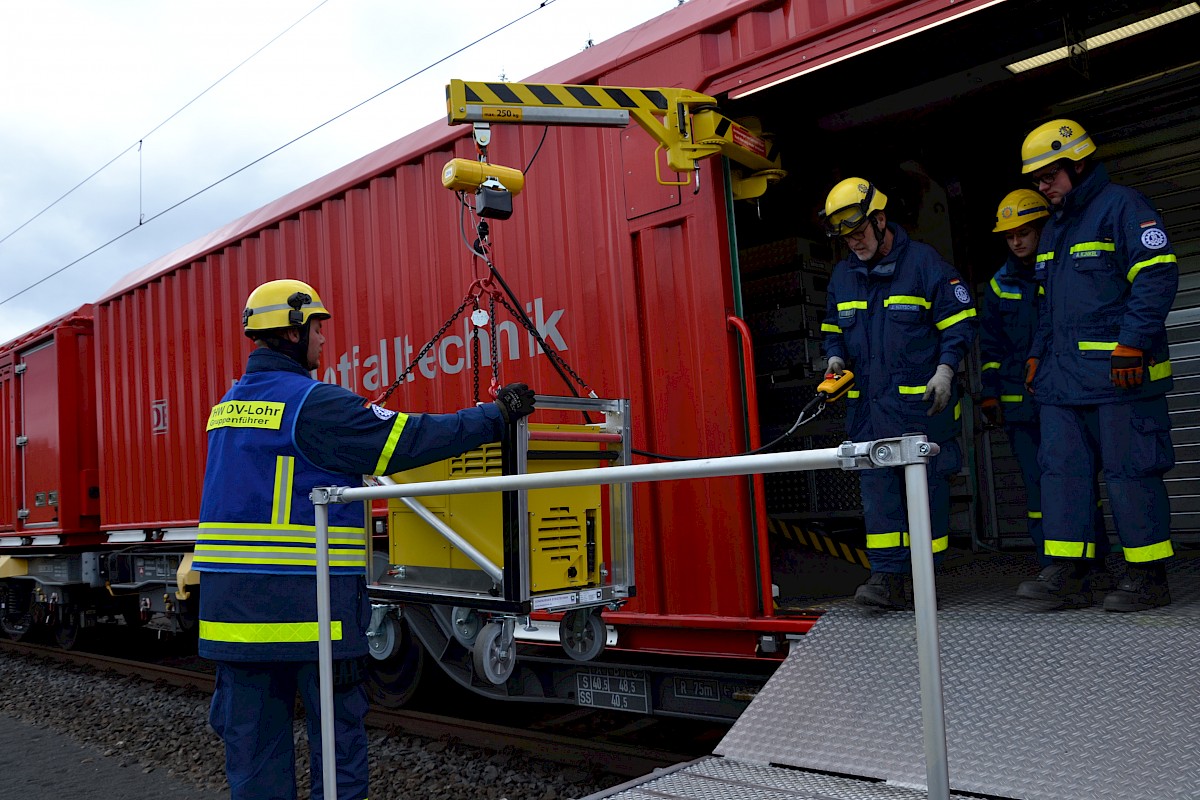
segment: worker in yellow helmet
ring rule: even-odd
[[[1041,473],[1038,463],[1038,452],[1041,441],[1039,415],[1035,396],[1026,392],[1024,385],[1024,359],[1030,348],[1038,322],[1041,287],[1034,279],[1034,267],[1041,231],[1050,215],[1050,205],[1045,197],[1033,189],[1018,189],[1007,194],[997,208],[993,232],[1003,234],[1009,257],[988,282],[980,301],[981,412],[988,426],[1003,428],[1022,476],[1026,495],[1027,529],[1042,567],[1050,566],[1052,559],[1044,554]],[[1112,589],[1114,582],[1103,566],[1110,548],[1101,509],[1098,503],[1094,508],[1092,523],[1097,536],[1095,566],[1091,577],[1093,588]]]
[[[1090,603],[1089,571],[1094,555],[1092,512],[1097,500],[1093,475],[1101,463],[1111,509],[1126,561],[1126,575],[1102,603],[1106,611],[1131,612],[1169,604],[1166,566],[1173,553],[1170,535],[1170,509],[1163,475],[1175,464],[1166,396],[1173,383],[1165,323],[1178,287],[1178,265],[1161,216],[1143,193],[1112,183],[1103,164],[1092,161],[1098,147],[1086,129],[1074,119],[1056,119],[1033,128],[1021,147],[1022,171],[1047,198],[1053,210],[1041,236],[1034,275],[1045,287],[1045,300],[1026,368],[1026,385],[1039,399],[1042,441],[1054,445],[1041,448],[1045,554],[1053,560],[1035,579],[1022,584],[1018,594],[1056,606]]]
[[[386,475],[451,457],[500,438],[506,425],[534,411],[534,393],[523,383],[505,385],[495,401],[449,414],[406,414],[376,406],[344,388],[315,381],[309,373],[318,367],[330,313],[313,287],[299,280],[274,280],[252,291],[242,313],[243,331],[255,343],[243,375],[212,410],[207,423],[208,448],[194,565],[203,575],[200,605],[199,654],[218,663],[209,721],[225,742],[227,774],[232,800],[296,797],[292,714],[298,692],[308,712],[313,797],[322,795],[315,516],[309,496],[314,487],[360,485],[363,475]],[[368,755],[364,719],[368,706],[362,682],[368,648],[366,630],[371,615],[365,582],[368,531],[362,503],[329,505],[329,550],[338,800],[365,800],[368,796]]]
[[[856,177],[841,181],[829,191],[820,217],[829,237],[840,239],[851,252],[831,272],[823,330],[829,375],[841,375],[847,368],[855,374],[855,388],[847,393],[847,437],[858,442],[922,432],[941,449],[927,466],[934,556],[937,562],[948,546],[949,510],[949,476],[961,467],[961,451],[956,440],[961,410],[954,376],[975,339],[976,313],[972,296],[958,272],[929,245],[911,239],[903,228],[887,219],[887,196],[869,181]],[[855,602],[880,611],[906,608],[905,576],[911,571],[905,494],[899,470],[873,469],[859,473],[871,575],[855,592]]]

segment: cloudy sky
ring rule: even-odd
[[[450,78],[519,80],[677,6],[679,0],[458,0],[452,3],[383,0],[42,0],[22,3],[0,0],[0,343],[100,297],[124,275],[238,217],[412,131],[444,118],[444,86]],[[173,206],[399,82],[399,86],[170,211]]]

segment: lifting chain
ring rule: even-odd
[[[490,339],[493,377],[489,391],[494,397],[498,390],[496,350],[494,323],[495,299],[499,292],[492,285],[490,279],[485,278],[473,281],[459,306],[426,344],[420,350],[393,382],[374,402],[374,405],[385,406],[392,393],[405,381],[428,352],[445,334],[462,315],[469,305],[478,312],[480,295],[487,294],[489,299],[489,324],[492,328]],[[473,384],[475,401],[479,403],[479,347],[478,336],[472,336],[473,362]]]
[[[428,352],[445,334],[469,306],[473,307],[472,322],[478,327],[489,326],[489,346],[492,371],[489,393],[494,400],[500,388],[498,348],[496,325],[496,306],[497,300],[538,344],[567,384],[567,373],[589,397],[597,396],[561,355],[546,342],[527,315],[513,304],[497,289],[490,276],[473,280],[459,307],[422,348],[388,388],[374,401],[376,405],[384,406],[391,395],[408,377]],[[510,291],[489,256],[490,246],[487,240],[488,230],[486,221],[481,221],[478,229],[479,237],[471,248],[474,255],[483,259],[490,272],[511,296]],[[474,401],[480,402],[479,393],[480,351],[479,336],[472,337],[472,372]],[[481,321],[477,315],[480,310],[480,297],[486,294],[488,299],[487,321]]]
[[[538,343],[549,360],[563,371],[567,372],[583,390],[587,396],[595,397],[596,396],[587,384],[573,369],[558,352],[551,347],[542,337],[526,314],[518,312],[505,297],[499,296],[500,302],[509,312],[512,317],[520,322],[525,329]]]

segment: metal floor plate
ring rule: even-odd
[[[599,800],[606,797],[615,800],[923,800],[926,796],[925,791],[889,785],[875,781],[867,781],[771,766],[744,763],[725,758],[711,757],[684,765],[680,769],[619,787],[582,800]],[[953,793],[952,800],[977,800]]]
[[[1107,614],[1098,608],[1044,613],[1020,607],[1012,592],[1019,578],[993,566],[965,565],[938,575],[939,629],[951,789],[1022,800],[1194,800],[1200,796],[1200,598],[1200,561],[1176,559],[1170,574],[1174,605],[1137,614]],[[715,750],[716,754],[747,764],[780,765],[874,778],[909,787],[926,785],[914,619],[912,612],[869,613],[843,602],[832,606],[806,637],[793,644],[790,655]],[[685,797],[759,797],[754,794],[681,795]]]

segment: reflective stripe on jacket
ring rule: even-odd
[[[1178,287],[1178,263],[1158,213],[1143,194],[1133,189],[1111,183],[1103,165],[1096,165],[1066,197],[1049,219],[1041,237],[1035,274],[1046,286],[1045,303],[1031,355],[1041,358],[1034,386],[1039,402],[1058,405],[1084,405],[1134,401],[1166,394],[1173,386],[1165,323]],[[1109,359],[1118,343],[1143,350],[1148,361],[1142,386],[1124,390],[1111,384]]]
[[[306,398],[318,384],[296,364],[276,354],[259,350],[252,354],[247,371],[209,415],[209,448],[194,565],[202,574],[198,653],[216,661],[315,661],[319,637],[316,603],[314,509],[308,494],[315,485],[358,485],[363,476],[326,471],[312,465],[293,442],[296,419]],[[364,511],[361,503],[330,504],[330,581],[331,635],[334,659],[358,658],[367,653],[366,631],[370,616],[365,577]],[[285,365],[285,369],[257,369],[273,361]]]
[[[870,268],[852,254],[834,267],[829,286],[826,317],[822,326],[826,356],[842,358],[855,376],[855,390],[847,396],[847,435],[856,441],[900,435],[910,432],[925,433],[931,441],[944,442],[957,435],[960,410],[956,380],[952,385],[952,396],[945,410],[932,417],[926,416],[929,406],[923,399],[927,383],[941,363],[957,369],[976,333],[976,310],[969,292],[959,273],[941,258],[931,246],[910,239],[902,227],[889,223],[894,239],[891,252]]]
[[[1010,255],[1004,266],[996,272],[982,291],[979,305],[980,321],[979,343],[980,347],[982,397],[996,398],[1001,404],[1007,422],[1030,422],[1036,419],[1035,396],[1028,394],[1024,385],[1025,363],[1036,331],[1040,301],[1039,294],[1045,289],[1033,279],[1032,271],[1023,272],[1016,257]]]
[[[264,574],[316,575],[316,538],[314,508],[309,496],[314,486],[360,486],[363,476],[336,473],[314,466],[296,447],[292,433],[299,410],[317,382],[308,376],[288,371],[251,372],[242,377],[213,410],[208,423],[209,459],[205,475],[199,532],[193,564],[198,571],[250,572]],[[329,505],[330,574],[363,574],[366,567],[366,545],[362,503]],[[396,415],[396,424],[402,426],[407,417]]]

